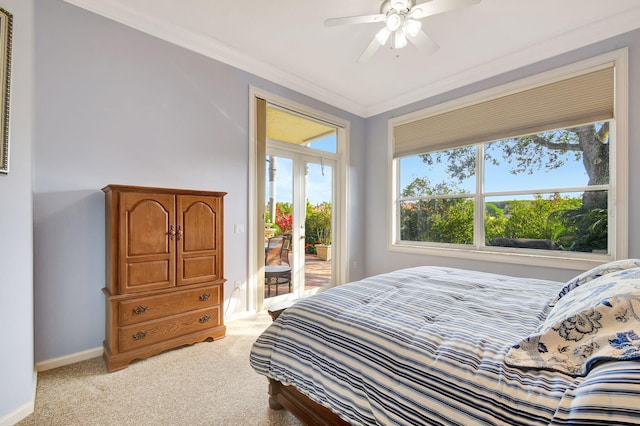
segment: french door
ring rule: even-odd
[[[250,86],[250,122],[249,191],[251,195],[249,203],[249,260],[247,308],[260,311],[282,301],[300,298],[346,282],[349,277],[347,235],[347,178],[349,121],[342,119]],[[274,291],[269,294],[269,285],[265,282],[264,271],[266,261],[265,244],[268,235],[278,235],[284,232],[292,235],[292,248],[289,262],[291,266],[291,290],[286,286],[279,287],[277,297]]]
[[[277,292],[265,288],[265,299],[270,297],[283,298],[298,298],[329,288],[334,280],[334,225],[335,193],[334,189],[336,166],[336,160],[326,155],[314,153],[304,153],[300,147],[268,142],[265,159],[265,189],[266,223],[265,232],[266,236],[277,234],[292,234],[292,242],[289,261],[292,270],[291,279],[291,292],[287,283],[280,285]]]

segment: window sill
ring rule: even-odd
[[[608,261],[614,260],[612,256],[605,254],[595,254],[558,251],[509,248],[505,249],[494,247],[470,248],[455,246],[436,246],[413,243],[403,242],[389,245],[389,250],[395,252],[418,254],[474,260],[490,262],[516,264],[574,270],[579,271],[585,271]]]

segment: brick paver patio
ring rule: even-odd
[[[305,257],[305,290],[328,285],[331,283],[331,262],[321,260],[316,256],[307,254]],[[278,284],[278,294],[280,295],[288,293],[288,284]],[[271,285],[271,296],[275,296],[275,286]],[[265,298],[267,298],[267,289],[265,285]]]

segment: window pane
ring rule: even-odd
[[[400,193],[402,197],[406,197],[434,195],[475,193],[475,168],[476,146],[469,146],[460,148],[407,157],[399,159],[400,187]]]
[[[561,193],[515,197],[488,197],[485,201],[485,241],[487,246],[514,247],[551,250],[604,253],[608,253],[608,218],[607,191],[588,191],[583,193]]]
[[[472,199],[464,198],[452,198],[450,199],[436,199],[402,202],[400,210],[401,226],[401,240],[407,241],[430,242],[461,244],[473,244],[473,225],[474,203]]]
[[[485,144],[485,191],[492,192],[554,188],[562,188],[595,185],[605,185],[609,183],[609,142],[608,133],[609,123],[606,122],[509,139]]]
[[[331,135],[317,139],[309,141],[307,146],[311,148],[327,152],[336,153],[337,151],[337,137],[335,133],[331,134]]]

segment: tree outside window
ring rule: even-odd
[[[400,239],[406,241],[468,245],[511,247],[584,252],[608,252],[609,213],[608,196],[610,189],[609,170],[610,122],[601,122],[486,143],[427,153],[400,159],[399,219]],[[483,242],[474,241],[478,224],[483,224]],[[476,209],[476,203],[483,203],[483,209]],[[483,211],[483,218],[476,217],[479,211]],[[478,168],[478,161],[482,161],[482,167]],[[481,177],[478,170],[485,170]]]

